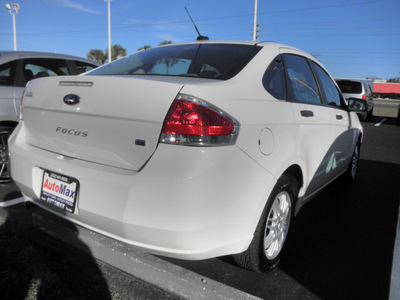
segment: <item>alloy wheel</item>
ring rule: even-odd
[[[281,250],[286,239],[289,228],[291,217],[291,202],[290,195],[285,191],[281,191],[276,197],[269,213],[266,224],[264,235],[264,239],[263,243],[264,247],[264,252],[266,256],[269,260],[276,258],[279,254]]]

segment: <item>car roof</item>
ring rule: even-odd
[[[13,60],[18,59],[22,57],[27,58],[55,58],[73,60],[77,60],[82,61],[89,62],[95,65],[100,65],[99,63],[83,58],[75,56],[55,53],[40,52],[30,51],[0,51],[0,63],[4,63]]]
[[[257,41],[235,40],[201,40],[199,41],[195,41],[179,43],[166,44],[158,46],[156,47],[164,47],[180,45],[201,44],[228,44],[249,45],[256,45],[266,47],[266,46],[273,47],[281,47],[295,49],[295,48],[282,44],[274,42],[266,41]]]

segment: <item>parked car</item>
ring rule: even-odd
[[[19,121],[20,100],[24,89],[27,82],[33,79],[46,76],[75,75],[88,71],[99,66],[98,63],[77,57],[65,55],[48,53],[17,51],[0,51],[0,152],[0,183],[11,181],[9,170],[7,143],[7,139]]]
[[[348,79],[336,78],[336,81],[343,95],[346,99],[353,98],[357,98],[365,100],[367,105],[367,111],[359,114],[362,121],[368,120],[367,118],[372,116],[373,108],[374,104],[373,95],[373,84],[371,80],[352,79]]]
[[[356,100],[349,106],[326,69],[313,57],[297,49],[275,43],[198,41],[191,43],[167,45],[136,53],[77,77],[47,78],[32,81],[27,85],[23,99],[23,112],[21,121],[9,140],[12,176],[25,197],[41,207],[77,224],[151,253],[183,259],[196,260],[232,254],[240,266],[258,271],[270,270],[277,265],[292,219],[304,204],[340,175],[352,182],[356,176],[363,130],[354,110],[362,110]]]

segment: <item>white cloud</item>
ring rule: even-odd
[[[174,36],[175,35],[167,34],[153,33],[153,35],[157,38],[158,38],[163,41],[172,41],[174,43],[178,43],[183,41],[179,38]]]
[[[59,0],[58,3],[61,6],[76,9],[85,12],[93,14],[101,14],[101,12],[93,10],[78,3],[75,3],[71,1],[67,0]]]

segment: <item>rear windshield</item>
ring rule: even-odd
[[[134,54],[113,62],[97,69],[89,73],[91,75],[158,75],[173,76],[196,77],[218,79],[226,80],[231,78],[240,72],[253,57],[257,54],[261,47],[252,45],[222,44],[192,44],[188,45],[174,45],[149,49]]]
[[[336,81],[342,93],[345,93],[358,94],[362,93],[362,89],[361,82],[344,80],[338,80]]]

